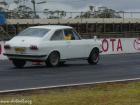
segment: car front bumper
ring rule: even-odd
[[[17,54],[8,54],[4,53],[4,55],[8,57],[10,59],[20,59],[32,61],[37,60],[41,61],[45,61],[47,57],[47,55],[31,55]]]

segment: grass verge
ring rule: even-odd
[[[138,81],[134,82],[128,82],[116,83],[100,84],[87,86],[83,86],[64,88],[56,89],[42,90],[30,92],[27,92],[7,94],[0,95],[0,105],[140,105],[140,82]]]

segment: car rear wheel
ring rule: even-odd
[[[25,66],[26,62],[27,61],[21,60],[12,60],[13,65],[18,68],[23,68]]]
[[[96,65],[98,63],[99,59],[99,51],[95,49],[91,52],[91,53],[88,59],[88,63],[91,64]]]
[[[46,65],[51,67],[55,67],[59,65],[60,61],[60,57],[59,53],[55,51],[56,52],[52,52],[49,56],[46,62]]]

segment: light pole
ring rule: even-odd
[[[36,17],[36,4],[35,0],[31,0],[31,1],[33,5],[34,17]]]
[[[37,3],[36,2],[35,0],[31,0],[31,1],[33,5],[34,17],[37,17],[36,12],[36,4],[42,4],[46,3],[46,1],[42,1]]]

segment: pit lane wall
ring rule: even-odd
[[[106,39],[100,39],[102,42],[102,52],[103,50],[102,54],[116,54],[131,53],[140,53],[140,38],[106,38],[108,39],[104,38]],[[8,58],[3,55],[4,51],[4,41],[0,41],[0,59],[3,60]]]

